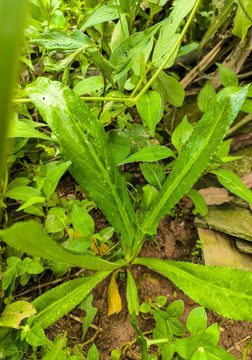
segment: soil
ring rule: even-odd
[[[117,280],[122,302],[122,312],[107,317],[107,292],[109,279],[103,280],[92,292],[94,297],[93,306],[98,309],[97,314],[84,340],[81,339],[82,333],[81,317],[85,316],[85,312],[75,308],[71,313],[64,317],[47,329],[46,333],[50,339],[54,339],[56,335],[67,331],[69,344],[71,347],[75,344],[85,344],[82,348],[85,355],[93,342],[97,345],[101,360],[111,359],[111,351],[133,341],[132,349],[134,354],[128,349],[125,353],[125,359],[137,359],[136,355],[142,355],[135,341],[137,334],[130,324],[130,317],[127,309],[126,292],[126,278]],[[139,256],[152,257],[173,260],[189,261],[196,263],[202,263],[200,255],[194,256],[190,254],[196,250],[195,244],[198,237],[193,223],[194,217],[191,212],[192,204],[189,199],[183,198],[179,204],[178,211],[179,215],[174,218],[167,216],[160,222],[156,238],[160,251],[154,241],[146,240]],[[157,296],[163,295],[167,296],[167,305],[175,300],[184,300],[185,310],[181,320],[184,325],[189,312],[198,305],[190,299],[171,282],[166,278],[144,267],[136,266],[131,271],[138,287],[140,304],[150,298],[154,301]],[[220,330],[220,336],[219,345],[235,356],[237,360],[242,360],[243,348],[252,338],[252,324],[247,322],[240,322],[226,319],[211,311],[207,310],[208,326],[217,322]],[[138,326],[143,332],[154,330],[154,321],[148,314],[138,316]],[[97,229],[100,230],[107,225],[107,221],[97,209],[93,214]],[[250,350],[247,359],[252,355]]]

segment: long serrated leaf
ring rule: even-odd
[[[121,7],[111,4],[102,7],[96,10],[82,26],[81,26],[80,30],[82,31],[91,26],[105,22],[113,20],[118,19],[120,15],[120,13],[123,13],[123,9]]]
[[[230,191],[243,199],[248,202],[252,204],[252,192],[247,188],[236,174],[230,172],[223,169],[215,169],[217,170],[212,170],[211,173],[215,174],[217,177],[220,183]]]
[[[20,222],[16,223],[11,227],[1,233],[1,238],[10,245],[31,255],[36,256],[55,261],[69,264],[73,266],[80,267],[91,270],[112,270],[118,268],[119,266],[93,256],[83,255],[76,255],[69,252],[64,249],[47,235],[40,224],[32,220],[25,222]]]
[[[170,157],[175,157],[175,155],[173,151],[169,148],[164,146],[158,145],[154,145],[156,146],[152,146],[144,148],[137,152],[133,154],[118,164],[118,165],[122,165],[127,163],[131,163],[136,161],[139,162],[152,162],[161,160]]]
[[[61,285],[45,293],[36,299],[32,302],[32,306],[34,306],[37,311],[33,324],[38,324],[44,329],[51,325],[59,319],[66,314],[76,306],[88,295],[93,288],[95,286],[111,273],[108,271],[102,271],[88,277],[72,280]]]
[[[178,261],[174,261],[146,258],[136,258],[133,263],[147,266],[157,271],[167,277],[177,286],[196,302],[220,314],[225,317],[240,320],[252,321],[252,315],[251,311],[252,303],[252,273],[223,267],[215,267],[195,264]]]
[[[243,88],[229,87],[224,89],[217,94],[210,103],[207,111],[196,126],[193,132],[183,147],[170,174],[164,184],[161,191],[142,224],[142,228],[154,232],[159,222],[173,207],[181,198],[194,184],[206,168],[212,155],[217,151],[229,127],[239,111],[245,99],[248,87]]]
[[[136,216],[128,195],[125,181],[119,172],[115,163],[112,151],[102,124],[96,119],[87,106],[73,91],[60,83],[44,78],[39,78],[36,82],[32,83],[26,90],[43,117],[59,140],[62,154],[73,163],[69,170],[80,185],[90,197],[94,200],[116,231],[121,234],[121,243],[125,252],[127,247],[131,245],[133,240],[137,225],[137,221]]]

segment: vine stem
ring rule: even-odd
[[[174,53],[181,42],[197,10],[201,0],[196,0],[195,4],[188,19],[186,24],[183,29],[178,39],[169,53],[154,75],[152,77],[138,94],[137,96],[133,97],[120,97],[116,98],[110,97],[79,97],[86,101],[107,101],[122,102],[127,103],[129,102],[133,104],[137,103],[140,99],[145,93],[156,79]],[[32,99],[13,99],[13,103],[25,103],[32,102]],[[143,77],[137,85],[136,90],[132,93],[134,94],[141,84],[143,80]],[[147,73],[151,67],[149,65],[144,75],[146,76]]]

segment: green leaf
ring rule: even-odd
[[[190,312],[187,318],[186,325],[187,328],[191,334],[192,335],[196,335],[205,331],[207,323],[207,316],[204,308],[202,307],[197,307]]]
[[[45,179],[43,185],[43,190],[47,198],[49,198],[56,188],[60,179],[71,164],[71,161],[69,161],[64,163],[58,164],[59,163],[54,161],[45,165]]]
[[[44,345],[48,343],[48,339],[47,339],[43,330],[39,324],[35,324],[31,329],[27,331],[25,339],[26,339],[27,343],[33,346],[40,346]]]
[[[95,345],[96,344],[92,344],[92,345],[89,350],[87,356],[87,360],[99,360],[99,354],[97,349]]]
[[[193,214],[195,215],[198,213],[202,216],[206,216],[206,215],[208,211],[206,203],[202,195],[197,191],[191,188],[187,194],[187,196],[193,200],[194,206]]]
[[[252,273],[223,267],[220,268],[177,261],[169,261],[157,259],[145,258],[136,258],[134,261],[135,264],[144,265],[149,267],[169,278],[170,280],[196,302],[203,306],[221,314],[222,316],[236,320],[241,320],[252,321],[252,316],[251,310],[252,302]]]
[[[186,1],[180,1],[176,2],[173,10],[170,15],[167,19],[167,23],[162,25],[153,53],[152,61],[156,67],[159,67],[163,58],[170,50],[174,43],[174,39],[176,38],[176,32],[178,27],[183,19],[191,10],[195,4],[195,0],[190,0]],[[172,65],[172,61],[169,65],[170,66]]]
[[[196,126],[192,134],[183,147],[181,152],[174,165],[157,198],[150,209],[141,226],[144,230],[150,228],[152,233],[156,229],[159,222],[174,206],[181,198],[194,184],[206,168],[212,155],[216,152],[225,135],[228,128],[236,116],[240,109],[246,96],[248,86],[243,88],[229,87],[224,89],[218,93],[209,105],[208,109]]]
[[[56,287],[40,296],[31,303],[35,308],[37,310],[37,314],[34,319],[33,324],[39,324],[44,330],[70,311],[82,301],[90,292],[93,288],[95,286],[111,273],[108,271],[102,271],[90,276],[84,278],[80,278],[75,280],[71,280]]]
[[[56,233],[66,229],[67,227],[67,223],[68,219],[65,213],[65,209],[58,207],[52,207],[54,208],[50,208],[50,210],[48,212],[45,223],[45,230],[49,233]]]
[[[184,116],[183,120],[181,122],[175,129],[172,133],[172,135],[171,139],[172,143],[178,152],[179,154],[181,151],[183,146],[189,138],[192,132],[193,132],[193,128],[191,124],[188,122],[187,117],[188,116]]]
[[[40,192],[35,189],[31,187],[25,186],[19,186],[14,188],[13,188],[6,193],[6,196],[12,199],[19,200],[27,201],[30,200],[31,197],[39,197],[41,196]]]
[[[127,291],[126,295],[127,299],[129,313],[131,314],[134,312],[137,316],[139,313],[139,308],[138,293],[136,285],[131,273],[127,268]]]
[[[142,213],[146,211],[148,211],[159,192],[156,187],[152,186],[149,183],[142,188],[143,194],[142,201],[140,205],[140,206]]]
[[[66,345],[67,341],[66,334],[66,332],[63,337],[58,337],[55,341],[55,343],[52,349],[47,352],[43,357],[42,360],[60,360],[60,356],[63,349]]]
[[[252,100],[246,99],[244,102],[243,107],[242,105],[241,111],[245,111],[244,112],[252,114]]]
[[[94,233],[94,222],[92,218],[88,213],[86,210],[75,204],[73,209],[72,216],[72,220],[73,226],[76,232],[81,235],[85,237],[92,236]]]
[[[206,112],[211,99],[215,96],[216,92],[214,87],[209,80],[208,80],[202,89],[201,89],[199,94],[197,98],[197,103],[199,108],[202,112]]]
[[[237,36],[239,36],[243,41],[248,31],[248,30],[252,24],[251,20],[252,8],[252,4],[250,0],[241,0],[247,14],[249,14],[250,18],[249,20],[248,16],[244,13],[244,11],[241,6],[240,1],[238,1],[238,6],[234,20],[234,27],[232,33]]]
[[[175,349],[174,351],[174,345],[172,344],[167,344],[163,347],[162,352],[162,360],[172,360],[174,353]]]
[[[219,63],[216,63],[219,69],[220,77],[221,84],[225,87],[230,86],[238,86],[239,82],[237,77],[233,71],[226,66],[223,65]]]
[[[24,209],[26,209],[26,208],[38,203],[44,203],[46,199],[45,197],[32,197],[28,200],[17,209],[16,211],[20,211]]]
[[[11,138],[15,138],[19,137],[26,138],[37,138],[47,140],[51,140],[51,138],[36,130],[31,126],[26,123],[19,121],[14,120],[14,121],[11,122],[11,125],[9,131],[8,137]]]
[[[160,164],[156,163],[151,164],[145,163],[141,163],[140,166],[140,168],[142,172],[144,177],[150,184],[154,186],[159,190],[161,189],[166,177],[166,171],[164,166]],[[155,195],[155,199],[157,198]]]
[[[93,296],[92,294],[89,294],[86,298],[80,305],[79,307],[80,309],[85,311],[86,313],[86,314],[82,319],[82,340],[84,339],[88,330],[90,325],[94,319],[95,316],[97,312],[97,308],[96,308],[92,306]]]
[[[181,336],[186,334],[185,328],[184,327],[178,319],[174,318],[170,318],[167,322],[169,329],[171,332],[173,334],[177,336]]]
[[[166,310],[166,313],[170,316],[168,317],[179,319],[182,315],[184,311],[184,302],[182,300],[178,300],[171,303]]]
[[[116,67],[116,74],[121,73],[130,63],[133,58],[147,47],[152,36],[154,36],[158,29],[169,21],[169,17],[142,32],[137,32],[133,34],[126,39],[117,47],[113,53],[110,58],[110,62]]]
[[[155,128],[157,124],[160,120],[162,115],[161,114],[160,110],[161,106],[161,100],[160,96],[157,92],[153,91],[149,91],[142,96],[137,104],[137,109],[142,119],[144,124],[147,126],[151,133],[154,138],[155,131]]]
[[[219,328],[217,323],[215,323],[207,328],[205,332],[201,337],[201,342],[205,345],[211,346],[215,346],[218,344],[219,338]]]
[[[80,31],[82,31],[91,26],[105,22],[117,19],[119,18],[119,13],[123,13],[123,9],[115,5],[106,5],[96,10],[82,26],[81,25]]]
[[[252,204],[252,192],[247,188],[236,174],[230,172],[223,169],[215,169],[217,170],[212,170],[211,173],[215,174],[217,177],[220,183],[230,191],[243,199],[248,202]]]
[[[139,162],[152,162],[157,161],[168,158],[169,157],[175,157],[175,155],[173,151],[169,148],[164,146],[158,145],[154,145],[156,146],[152,146],[144,148],[130,156],[118,164],[118,165],[122,165],[127,163],[131,163],[136,161]]]
[[[11,181],[8,185],[8,190],[10,190],[16,187],[23,186],[24,186],[28,185],[31,181],[31,180],[25,177],[17,177]]]
[[[7,243],[12,246],[34,256],[38,256],[46,259],[69,264],[74,266],[92,270],[104,270],[115,269],[119,267],[118,265],[110,263],[104,260],[90,256],[75,255],[63,249],[59,244],[54,241],[46,234],[41,225],[34,221],[26,221],[28,222],[16,223],[1,234],[1,238]]]
[[[236,358],[232,355],[228,353],[225,349],[219,346],[217,346],[208,348],[206,346],[206,351],[207,355],[206,360],[210,359],[219,360],[236,360]]]
[[[5,327],[9,327],[17,329],[19,329],[19,326],[22,320],[27,318],[37,313],[36,312],[35,308],[28,302],[24,301],[17,301],[7,306],[6,306],[0,317],[0,326]]]
[[[129,138],[123,131],[119,130],[110,130],[107,134],[108,138],[111,143],[113,150],[115,158],[116,163],[117,165],[129,155],[131,147],[130,139]]]
[[[51,81],[45,78],[40,78],[34,83],[29,85],[27,91],[43,117],[56,135],[61,145],[61,151],[66,158],[71,160],[72,164],[69,169],[71,173],[79,184],[98,206],[118,233],[122,234],[121,241],[124,251],[132,243],[137,225],[136,216],[128,195],[125,181],[118,171],[112,154],[110,145],[106,137],[105,131],[102,125],[93,115],[86,104],[72,91],[60,83]]]
[[[161,71],[153,85],[153,89],[161,94],[165,103],[167,101],[172,105],[177,107],[182,105],[184,100],[185,95],[185,91],[181,84],[175,78],[171,76],[166,74],[165,72]]]
[[[85,79],[77,83],[73,89],[73,90],[76,94],[80,96],[85,94],[89,94],[98,90],[103,89],[104,85],[104,81],[102,77],[96,76],[92,76],[90,77]]]

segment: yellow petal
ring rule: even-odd
[[[109,316],[115,313],[119,313],[122,309],[121,300],[119,293],[118,287],[116,281],[116,276],[118,272],[118,270],[114,272],[113,273],[111,277],[108,289],[108,316]]]

